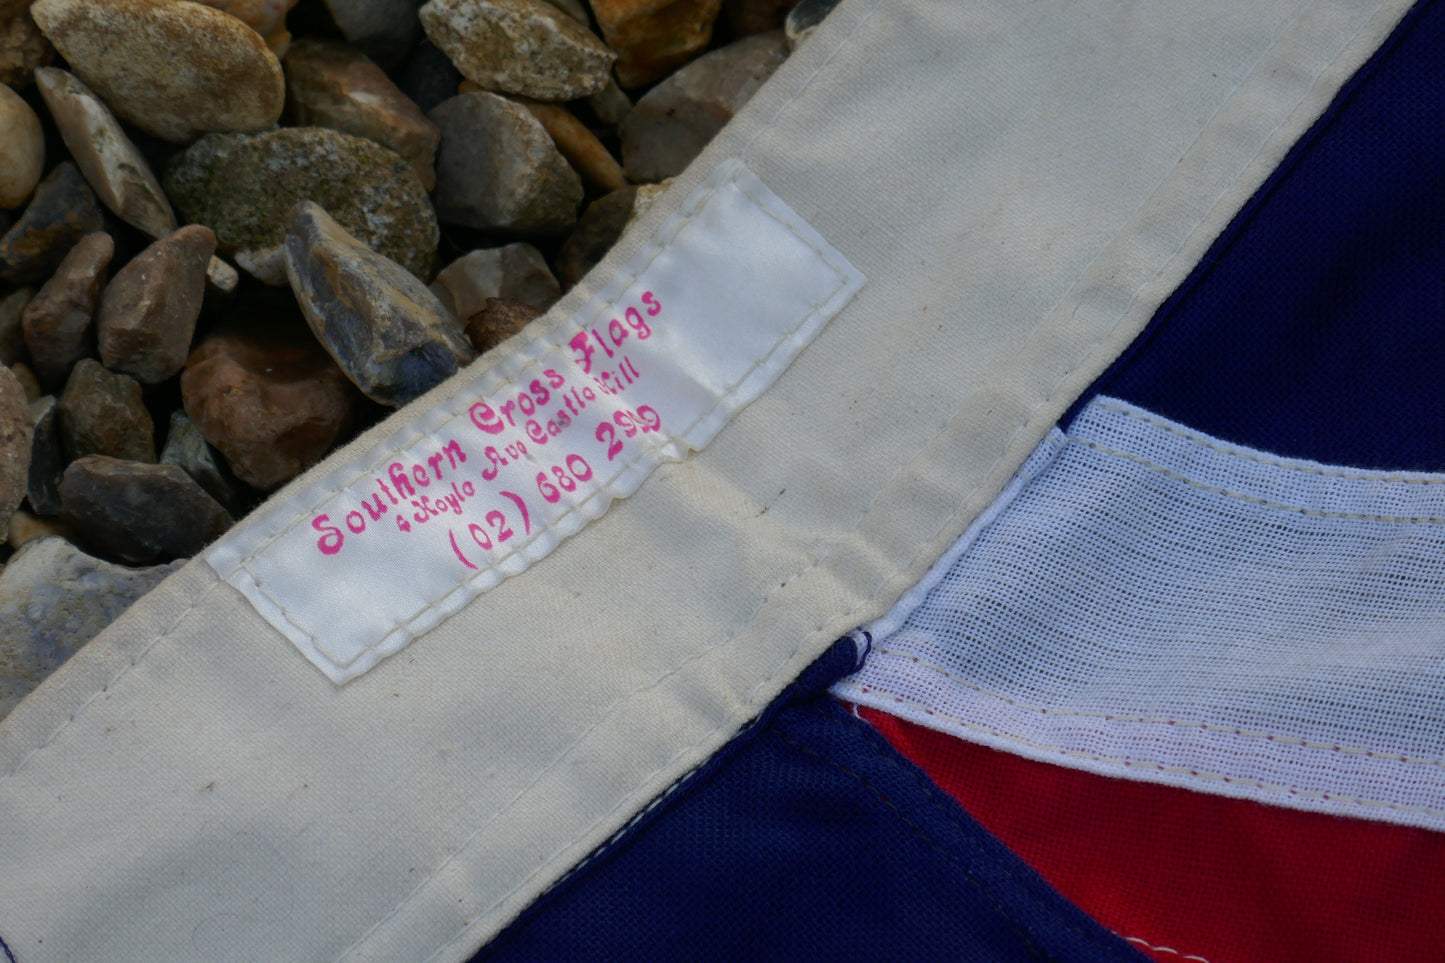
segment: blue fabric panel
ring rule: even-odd
[[[824,656],[747,731],[684,783],[660,806],[571,874],[473,959],[478,962],[553,960],[766,960],[1021,961],[1139,961],[1145,959],[1058,895],[869,727],[824,693],[824,687],[856,668],[854,644],[844,638]]]
[[[1136,344],[1066,417],[1065,424],[1097,393],[1117,397],[1224,439],[1275,453],[1330,463],[1390,470],[1445,471],[1445,239],[1445,2],[1423,2],[1414,9],[1214,245],[1186,284],[1163,306]]]

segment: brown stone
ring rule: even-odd
[[[39,118],[26,102],[10,87],[0,84],[0,144],[5,145],[0,151],[0,208],[9,209],[19,207],[28,200],[40,180],[43,171],[45,154],[44,137]]]
[[[739,37],[782,28],[788,12],[797,4],[799,0],[724,0],[720,18],[732,36]]]
[[[54,389],[64,382],[72,367],[79,360],[93,354],[95,342],[92,321],[114,248],[109,234],[98,232],[85,236],[72,248],[49,281],[44,284],[26,307],[21,318],[25,339],[35,373],[45,388]]]
[[[604,191],[610,191],[625,186],[626,180],[620,165],[591,131],[563,106],[533,101],[524,101],[525,105],[552,138],[561,153],[586,182]]]
[[[286,28],[285,19],[287,12],[296,5],[297,0],[196,0],[205,5],[222,11],[240,20],[259,34],[278,57],[285,56],[291,36]]]
[[[278,121],[284,101],[284,81],[279,61],[259,35],[236,18],[203,5],[170,0],[34,0],[30,14],[80,78],[97,92],[118,117],[165,140],[185,142],[207,132],[263,130]]]
[[[605,41],[619,54],[615,72],[618,83],[625,88],[638,87],[662,78],[693,59],[708,46],[722,0],[591,0],[592,9]]]
[[[293,212],[286,242],[287,270],[291,285],[312,332],[361,391],[377,402],[398,407],[430,390],[472,360],[473,353],[461,327],[423,283],[405,269],[360,243],[315,203],[303,202]]]
[[[437,162],[435,201],[440,220],[485,230],[508,230],[526,235],[547,236],[560,234],[575,224],[577,207],[584,195],[580,178],[563,157],[541,124],[524,105],[486,91],[461,94],[437,106],[430,114],[444,132]]]
[[[21,217],[0,239],[0,278],[22,284],[38,283],[50,277],[69,251],[84,235],[101,230],[105,223],[94,194],[75,165],[67,161],[58,165],[41,182]]]
[[[0,530],[8,525],[10,517],[24,498],[28,489],[33,434],[32,417],[22,389],[12,372],[7,369],[0,369]]]
[[[288,319],[289,336],[281,329],[265,330],[265,320],[256,317],[244,326],[251,334],[235,329],[211,335],[192,353],[180,381],[185,413],[224,457],[238,478],[263,491],[273,490],[321,459],[334,446],[350,420],[358,396],[344,374],[308,334],[303,341],[294,334],[299,318]]]
[[[50,62],[54,55],[54,50],[30,15],[30,0],[0,0],[0,82],[17,89],[28,85],[35,69]]]
[[[509,298],[489,298],[480,310],[466,319],[466,334],[479,353],[489,350],[508,338],[518,334],[529,323],[541,314],[537,309],[523,301]]]
[[[626,187],[603,196],[592,203],[579,220],[575,229],[562,246],[555,260],[555,264],[561,283],[567,288],[572,287],[605,256],[615,244],[632,217],[637,187]]]
[[[371,139],[397,152],[411,163],[424,187],[430,190],[435,183],[434,160],[440,136],[437,126],[395,86],[381,69],[361,52],[347,45],[304,39],[292,45],[284,61],[288,92],[288,108],[295,125],[324,127]]]
[[[59,398],[58,411],[63,446],[71,459],[97,454],[146,463],[155,463],[154,424],[144,403],[140,383],[122,374],[111,372],[94,360],[86,358],[76,364]]]
[[[163,557],[193,556],[232,525],[231,516],[176,464],[146,464],[91,454],[75,461],[65,470],[59,486],[63,519],[84,542],[103,554],[131,564],[146,564]]]
[[[619,129],[622,142],[623,164],[629,179],[635,182],[656,181],[679,174],[787,58],[788,46],[781,30],[745,38],[703,56],[660,83],[639,100]]]
[[[184,365],[205,292],[207,271],[217,241],[209,227],[189,225],[150,245],[117,272],[102,294],[96,318],[99,353],[105,365],[145,383],[157,383],[179,372]]]
[[[101,201],[123,220],[152,237],[160,237],[176,229],[176,222],[169,203],[147,162],[127,136],[115,117],[95,93],[73,75],[57,68],[44,67],[36,70],[35,81],[70,153]]]
[[[44,393],[33,371],[24,363],[19,362],[8,366],[21,385],[28,402],[32,402],[40,398]]]
[[[11,292],[0,299],[0,364],[11,365],[27,357],[22,321],[24,309],[35,294],[35,289],[24,287]]]
[[[431,201],[411,165],[392,150],[367,139],[320,127],[283,128],[259,134],[217,134],[204,137],[173,159],[163,179],[166,190],[185,220],[210,226],[217,236],[219,249],[260,280],[277,286],[287,284],[283,247],[288,214],[296,203],[309,199],[321,205],[353,235],[418,276],[428,278],[434,273],[439,232]]]
[[[16,550],[28,542],[45,537],[66,537],[68,528],[57,519],[38,517],[22,510],[18,510],[11,516],[8,526],[8,544]]]
[[[604,89],[616,55],[575,19],[543,0],[431,0],[419,9],[420,20],[431,42],[447,53],[462,75],[485,89],[548,101],[573,100]]]
[[[540,313],[547,310],[561,296],[561,289],[541,253],[530,244],[520,242],[501,247],[474,250],[453,262],[441,271],[431,286],[432,291],[453,316],[464,320],[484,310],[488,301],[497,298],[522,301]]]

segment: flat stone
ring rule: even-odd
[[[50,62],[54,55],[54,50],[30,15],[30,0],[0,0],[0,82],[18,90],[29,84],[35,69]]]
[[[432,276],[439,234],[431,201],[411,165],[392,150],[367,139],[319,127],[284,128],[259,134],[217,134],[202,138],[173,160],[164,178],[165,189],[186,221],[205,224],[215,231],[220,252],[265,283],[286,285],[283,245],[289,211],[302,200],[314,200],[364,243],[421,277]]]
[[[120,123],[95,93],[75,76],[57,68],[43,67],[35,71],[35,81],[71,155],[100,200],[124,221],[152,237],[163,236],[176,229],[176,221],[170,205],[148,163],[122,129]]]
[[[637,188],[627,187],[603,196],[589,205],[572,233],[563,244],[555,260],[559,278],[566,289],[572,287],[605,256],[616,243],[632,217]]]
[[[44,394],[34,373],[26,364],[18,362],[8,366],[19,382],[28,402],[33,402]]]
[[[101,230],[104,226],[103,214],[93,192],[75,165],[67,160],[59,164],[42,180],[21,217],[0,239],[0,278],[19,284],[34,284],[49,278],[70,250],[84,235]]]
[[[465,322],[467,336],[479,353],[489,350],[509,338],[521,332],[525,326],[542,314],[535,307],[523,301],[510,298],[489,298],[480,309],[468,317]]]
[[[0,208],[17,208],[28,200],[39,182],[43,171],[45,155],[43,131],[38,117],[22,97],[6,85],[0,84],[0,144],[6,145],[0,152]]]
[[[420,33],[417,15],[417,0],[325,0],[328,9],[346,41],[360,49],[387,71],[399,66],[415,43]]]
[[[76,364],[58,400],[58,411],[64,451],[72,459],[97,454],[139,462],[152,463],[156,461],[153,421],[144,403],[139,383],[125,375],[109,371],[97,361],[87,358]]]
[[[0,363],[9,366],[27,357],[22,321],[23,311],[35,294],[35,289],[28,287],[21,287],[0,298]]]
[[[325,127],[370,139],[394,150],[411,163],[425,189],[435,185],[434,160],[440,136],[437,126],[394,84],[378,66],[357,49],[341,44],[303,39],[292,46],[285,59],[289,109],[296,125]]]
[[[577,208],[584,195],[580,177],[567,162],[538,120],[520,103],[483,91],[459,94],[435,108],[430,115],[444,132],[437,162],[436,208],[441,221],[486,230],[505,230],[531,236],[555,236],[568,230],[576,221]]]
[[[262,37],[273,52],[279,57],[286,55],[291,36],[286,28],[285,19],[290,9],[295,6],[298,0],[196,0],[205,5],[222,11],[240,20]]]
[[[800,43],[817,28],[831,11],[836,7],[839,0],[800,0],[787,15],[784,24],[785,36],[790,50],[795,50]]]
[[[591,0],[592,10],[606,43],[619,54],[615,72],[618,83],[625,88],[639,87],[660,79],[690,61],[707,48],[712,36],[712,29],[721,7],[722,0]]]
[[[232,510],[240,503],[244,489],[216,450],[211,447],[198,427],[181,411],[174,411],[171,416],[166,442],[159,463],[178,465],[223,506]]]
[[[588,128],[563,106],[533,101],[524,103],[552,138],[561,153],[588,184],[606,192],[625,186],[626,180],[621,166]]]
[[[27,497],[32,511],[40,515],[57,515],[60,510],[58,486],[60,475],[67,463],[63,455],[57,400],[52,394],[28,403],[27,408],[32,424],[32,447],[27,479]]]
[[[150,385],[178,374],[185,362],[205,293],[208,267],[217,242],[212,230],[200,225],[189,225],[150,245],[121,269],[104,289],[96,316],[98,348],[104,365]]]
[[[33,436],[31,415],[21,386],[9,369],[0,368],[0,531],[8,524],[11,515],[25,497],[28,488]]]
[[[781,30],[751,36],[704,55],[665,80],[642,97],[619,129],[622,142],[623,164],[629,179],[638,182],[656,181],[679,174],[787,58],[788,47]]]
[[[305,201],[294,209],[286,241],[287,270],[291,285],[313,334],[357,387],[376,402],[393,406],[404,405],[444,380],[474,358],[461,326],[421,281],[394,262],[374,252],[350,235],[317,204]]]
[[[483,310],[489,300],[499,298],[520,301],[529,305],[539,313],[546,311],[562,295],[560,286],[548,267],[542,254],[530,244],[519,242],[501,247],[472,250],[439,272],[430,289],[453,316],[463,321]]]
[[[92,321],[115,245],[108,234],[97,232],[83,236],[71,249],[54,273],[27,305],[22,315],[23,332],[33,368],[42,385],[50,390],[63,383],[76,362],[94,353],[95,339]]]
[[[232,525],[232,517],[181,468],[173,464],[146,464],[98,455],[88,455],[72,462],[63,473],[59,488],[63,507],[61,515],[83,542],[103,555],[133,564],[148,564],[162,557],[190,557],[198,552]]]
[[[263,130],[277,122],[284,103],[284,80],[278,59],[258,34],[236,18],[201,4],[158,0],[34,0],[30,14],[81,80],[98,93],[119,118],[162,139],[183,143],[207,132]]]
[[[184,563],[178,562],[147,568],[129,568],[88,556],[62,538],[48,537],[29,542],[7,562],[0,576],[0,719],[26,695],[85,644],[123,614],[136,601]]]
[[[211,335],[191,354],[180,382],[185,413],[213,446],[217,447],[236,476],[261,491],[272,491],[322,458],[332,448],[350,422],[358,396],[345,375],[307,334],[304,341],[264,331],[252,335],[233,330]],[[264,328],[263,319],[258,318],[246,328]]]
[[[487,90],[516,94],[548,101],[574,100],[604,89],[616,55],[579,22],[544,0],[431,0],[419,9],[421,24],[434,45],[446,52],[463,76]]]

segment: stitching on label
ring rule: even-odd
[[[835,287],[816,298],[796,324],[779,335],[766,355],[752,363],[714,403],[668,441],[650,443],[629,460],[618,464],[610,477],[582,499],[572,503],[546,527],[541,528],[528,539],[516,543],[486,567],[448,585],[410,614],[391,624],[376,628],[377,640],[357,654],[356,659],[378,647],[397,629],[404,629],[414,639],[410,626],[433,607],[461,587],[493,575],[509,560],[551,532],[564,520],[595,500],[605,497],[609,503],[619,497],[607,490],[620,477],[638,466],[668,444],[685,444],[684,438],[734,399],[736,390],[757,370],[766,367],[794,334],[815,319],[824,306],[848,284],[848,275],[807,237],[767,208],[766,201],[736,179],[743,168],[739,167],[726,179],[708,190],[691,211],[701,210],[718,189],[731,184],[753,201],[759,210],[812,250],[837,276]],[[302,524],[299,520],[373,472],[370,468],[322,496],[293,523],[269,537],[232,569],[246,572],[258,592],[268,599],[300,634],[315,642],[317,635],[296,620],[284,603],[265,587],[264,581],[250,565],[265,548]],[[369,461],[381,464],[442,429],[439,425],[392,449],[390,454]],[[636,281],[662,252],[661,247],[620,286],[625,289]],[[510,378],[524,380],[526,371],[543,363],[535,356]],[[606,311],[607,303],[600,304],[584,327],[594,324]],[[546,344],[550,350],[560,350],[562,346],[540,337],[533,344]],[[444,425],[463,419],[463,415],[456,412]],[[679,231],[668,234],[669,243]],[[477,589],[472,598],[486,590]]]
[[[908,652],[879,645],[876,650],[882,655],[910,660],[921,668],[941,675],[953,682],[979,694],[1005,703],[1016,708],[1049,716],[1093,718],[1114,722],[1166,725],[1179,728],[1189,728],[1252,739],[1260,739],[1281,744],[1354,755],[1411,765],[1421,765],[1445,769],[1445,761],[1428,758],[1419,758],[1375,750],[1308,741],[1302,738],[1186,720],[1123,715],[1094,711],[1055,709],[1019,701],[999,692],[983,688],[927,660]],[[857,686],[851,686],[858,691],[876,691]]]
[[[1267,792],[1284,793],[1296,798],[1344,804],[1370,809],[1380,809],[1421,814],[1433,817],[1445,817],[1445,811],[1409,804],[1402,804],[1266,783],[1256,780],[1153,762],[1104,756],[1029,740],[1013,734],[969,721],[887,692],[860,687],[859,692],[881,697],[960,727],[1066,757],[1082,759],[1140,770],[1150,770],[1208,781],[1248,787]]]
[[[1199,435],[1153,417],[1138,409],[1119,405],[1111,399],[1100,397],[1095,403],[1099,408],[1126,416],[1164,430],[1206,448],[1220,453],[1267,466],[1320,477],[1370,481],[1381,481],[1420,485],[1445,485],[1445,477],[1412,477],[1397,473],[1341,470],[1328,470],[1308,467],[1269,457],[1261,453],[1223,444],[1206,436]]]
[[[1068,443],[1086,446],[1103,454],[1126,459],[1174,480],[1203,491],[1235,499],[1262,507],[1313,517],[1408,524],[1445,525],[1445,518],[1425,516],[1417,517],[1405,517],[1325,511],[1276,502],[1224,488],[1202,484],[1136,454],[1112,449],[1091,440],[1069,436]]]

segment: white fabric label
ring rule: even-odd
[[[468,379],[446,400],[393,436],[264,508],[205,552],[206,561],[329,678],[340,684],[361,674],[508,576],[520,573],[639,487],[657,465],[705,447],[737,412],[759,396],[863,285],[863,276],[739,162],[724,163],[626,266],[553,339],[539,338]]]

